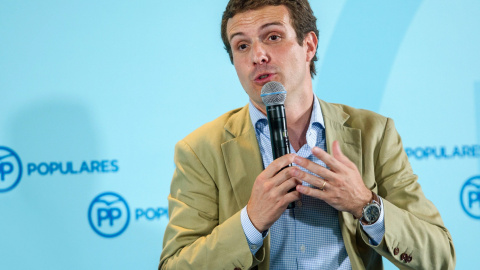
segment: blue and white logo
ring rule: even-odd
[[[7,147],[0,146],[0,193],[9,191],[16,187],[20,181],[22,176],[22,165],[21,161],[19,157],[13,150]]]
[[[112,192],[104,192],[93,199],[88,210],[88,217],[90,225],[95,232],[101,236],[108,238],[116,237],[124,232],[129,225],[130,217],[130,213],[128,205],[124,198],[117,194]]]
[[[480,175],[471,178],[466,181],[461,190],[460,199],[462,207],[467,214],[471,217],[476,219],[480,219]]]

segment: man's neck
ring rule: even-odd
[[[289,140],[293,147],[296,152],[306,143],[306,133],[309,127],[312,112],[313,108],[313,93],[311,92],[309,96],[304,97],[301,101],[294,104],[286,104],[287,129],[288,129]]]
[[[309,127],[312,112],[313,108],[314,96],[310,83],[305,89],[309,89],[309,90],[298,92],[294,95],[289,95],[285,103],[285,110],[287,121],[287,129],[290,143],[296,152],[306,143],[306,133]],[[264,103],[257,103],[250,99],[251,103],[266,116],[266,109]]]

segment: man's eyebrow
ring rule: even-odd
[[[284,24],[280,22],[269,22],[271,23],[267,23],[261,26],[260,29],[261,30],[270,26],[283,26]],[[231,34],[229,38],[229,42],[230,41],[236,36],[243,35],[245,34],[242,32],[237,32],[232,34]]]
[[[261,26],[260,28],[261,30],[270,26],[283,26],[284,24],[280,22],[269,22],[271,23],[267,23]]]
[[[242,32],[237,32],[232,34],[231,33],[229,40],[230,43],[231,41],[235,36],[240,36],[245,34]]]

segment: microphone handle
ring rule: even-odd
[[[290,153],[290,148],[288,136],[285,109],[283,104],[279,105],[266,106],[268,124],[269,124],[271,144],[272,148],[273,160]],[[295,208],[295,202],[291,202],[286,209],[291,209]],[[293,166],[291,163],[280,170]],[[289,192],[294,191],[296,188],[292,188]]]

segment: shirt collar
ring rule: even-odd
[[[314,100],[312,114],[310,120],[309,126],[309,130],[311,129],[314,123],[318,123],[319,124],[324,128],[324,122],[322,110],[318,99],[314,93]],[[258,129],[257,122],[258,124],[259,120],[262,125],[266,125],[267,123],[267,117],[259,110],[255,107],[251,101],[249,103],[249,112],[252,123],[255,128]],[[269,133],[268,135],[266,134],[269,138]]]

